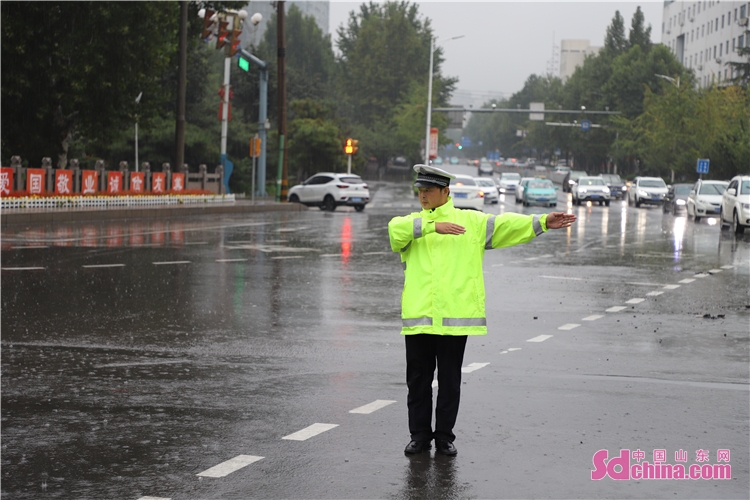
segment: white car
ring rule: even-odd
[[[323,210],[334,211],[338,205],[352,206],[358,211],[363,211],[370,198],[369,187],[359,176],[351,174],[323,172],[314,175],[302,183],[291,188],[288,193],[288,202],[299,203],[309,206],[318,206]]]
[[[535,177],[524,177],[520,179],[519,183],[516,187],[515,192],[515,203],[522,203],[523,199],[523,192],[526,181],[527,182],[535,179]]]
[[[599,177],[588,176],[586,177],[580,177],[575,184],[571,187],[572,201],[574,205],[580,205],[588,201],[597,202],[601,205],[610,206],[610,191],[603,178]]]
[[[750,226],[750,175],[743,175],[732,178],[722,196],[720,212],[720,224],[723,229],[726,224],[731,224],[733,229],[736,234],[742,234],[745,228]]]
[[[687,200],[687,211],[688,217],[693,216],[697,223],[702,217],[718,215],[721,209],[722,196],[729,183],[725,181],[705,180],[698,180],[691,190]]]
[[[500,187],[499,191],[502,193],[515,192],[516,189],[521,179],[521,175],[517,173],[511,172],[505,172],[500,175],[500,181],[499,183]]]
[[[484,177],[479,177],[474,179],[485,194],[485,203],[497,204],[499,200],[499,191],[493,179]]]
[[[482,211],[484,204],[484,193],[477,184],[473,177],[465,175],[456,174],[456,178],[451,180],[450,187],[450,192],[455,208],[467,208]]]
[[[663,205],[668,189],[666,184],[661,178],[655,177],[636,177],[628,191],[628,204],[639,208],[641,204],[648,204]]]

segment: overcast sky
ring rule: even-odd
[[[473,100],[478,105],[492,97],[507,97],[523,88],[524,81],[532,74],[545,75],[553,52],[553,43],[559,47],[561,39],[588,39],[593,46],[602,46],[606,30],[618,9],[625,21],[627,35],[633,14],[639,4],[644,13],[646,26],[652,25],[652,41],[660,43],[663,1],[631,2],[601,0],[594,2],[546,1],[507,2],[501,1],[467,2],[430,0],[418,2],[422,15],[430,19],[436,36],[441,40],[464,34],[465,38],[439,43],[443,47],[446,61],[443,66],[443,75],[459,77],[454,100],[455,104],[467,104]],[[330,31],[335,44],[337,28],[347,20],[350,11],[358,11],[362,2],[330,1]]]

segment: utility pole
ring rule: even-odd
[[[277,45],[278,67],[278,95],[279,117],[278,131],[279,139],[279,158],[276,197],[276,202],[286,202],[288,182],[287,177],[287,157],[285,150],[286,120],[287,120],[286,101],[285,60],[285,34],[284,30],[285,22],[285,1],[277,1]]]
[[[179,47],[178,89],[178,101],[176,122],[175,145],[175,161],[174,172],[182,172],[184,163],[185,129],[186,99],[186,76],[187,54],[187,40],[188,6],[187,1],[179,1],[180,5]],[[138,168],[138,159],[136,159],[136,171]]]

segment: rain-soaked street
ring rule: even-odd
[[[577,214],[578,222],[568,230],[552,231],[523,246],[487,251],[484,262],[489,335],[468,340],[454,459],[429,452],[409,459],[402,451],[408,442],[404,342],[399,333],[403,273],[399,257],[390,250],[386,224],[394,216],[420,210],[408,184],[372,183],[373,201],[361,214],[349,209],[153,220],[9,226],[2,232],[2,498],[165,499],[329,498],[333,499],[574,498],[749,498],[750,235],[736,236],[707,218],[699,222],[618,201],[608,206],[573,206],[562,192],[557,208]],[[633,475],[643,462],[682,465],[699,478],[658,480]],[[630,478],[591,480],[600,449],[612,459],[625,450],[631,466],[610,471]],[[486,212],[544,213],[551,209],[520,206],[504,197]]]

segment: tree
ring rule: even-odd
[[[649,24],[648,28],[644,28],[644,22],[645,18],[640,6],[638,6],[633,16],[631,23],[631,29],[629,35],[629,47],[639,45],[644,52],[648,52],[652,45],[650,37],[651,37],[651,27]]]
[[[617,10],[610,26],[607,28],[604,45],[604,50],[612,56],[615,56],[627,50],[629,42],[625,35],[624,20],[619,11]]]
[[[750,42],[746,42],[744,47],[738,49],[737,52],[740,57],[744,57],[747,59],[743,62],[733,62],[731,61],[727,63],[731,68],[733,75],[737,75],[732,80],[734,84],[747,87],[750,82]],[[750,40],[750,30],[745,30],[745,40]]]

